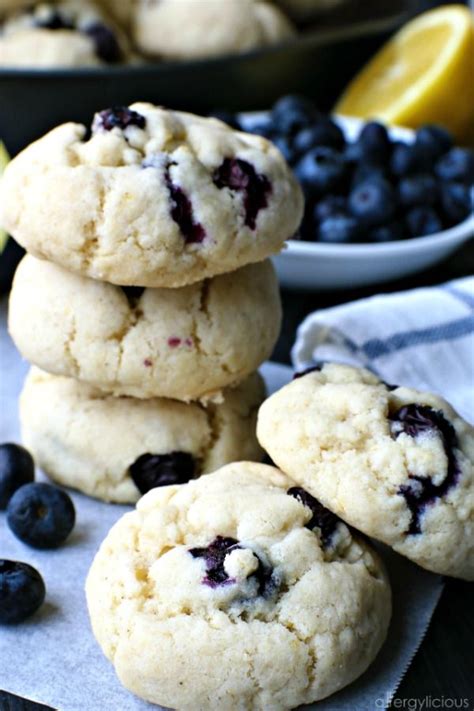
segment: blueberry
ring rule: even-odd
[[[177,451],[167,454],[145,454],[140,456],[129,468],[130,475],[142,495],[156,487],[170,485],[186,483],[196,475],[196,463],[192,455],[186,452]]]
[[[329,195],[315,203],[313,211],[313,217],[316,222],[320,222],[329,217],[340,214],[344,214],[346,211],[346,200],[343,196],[335,195]]]
[[[19,445],[10,443],[0,445],[0,510],[5,509],[10,499],[17,489],[26,484],[34,481],[34,462],[32,456],[26,449]]]
[[[365,162],[380,164],[386,164],[389,158],[391,150],[391,142],[386,127],[376,121],[365,124],[360,133],[357,142],[359,150],[359,159]]]
[[[401,220],[395,220],[385,225],[382,225],[374,228],[369,232],[367,241],[374,243],[380,243],[396,241],[404,239],[406,236],[406,228]]]
[[[453,225],[463,221],[472,213],[472,207],[471,188],[465,184],[453,182],[446,182],[442,184],[441,193],[441,208],[448,224]]]
[[[440,483],[435,484],[432,476],[424,476],[409,474],[408,483],[400,486],[398,492],[405,500],[407,506],[411,513],[411,520],[406,533],[412,535],[421,533],[421,518],[426,508],[447,494],[452,487],[456,485],[461,474],[455,451],[458,447],[457,436],[453,426],[444,416],[442,411],[437,411],[428,406],[412,403],[404,406],[389,416],[390,427],[392,435],[395,439],[404,434],[414,438],[425,433],[436,433],[440,438],[446,455],[447,463],[446,475]]]
[[[297,161],[298,155],[293,146],[290,138],[282,135],[276,135],[272,140],[274,144],[280,151],[284,157],[286,161],[292,165]]]
[[[0,624],[15,624],[21,622],[35,612],[43,603],[46,591],[42,577],[36,569],[26,563],[8,560],[0,559]]]
[[[351,214],[359,220],[366,226],[373,226],[390,221],[394,215],[397,207],[396,195],[391,185],[386,180],[374,178],[360,183],[349,193],[348,204]]]
[[[130,126],[135,126],[143,130],[146,125],[146,121],[145,117],[125,106],[117,106],[101,111],[95,118],[93,126],[93,130],[100,128],[108,131],[117,128],[124,130]]]
[[[216,109],[209,114],[210,117],[218,119],[225,123],[232,128],[239,130],[241,129],[240,123],[237,115],[229,111],[222,109]]]
[[[171,216],[174,221],[179,227],[186,244],[199,244],[203,242],[206,236],[206,232],[203,226],[195,218],[192,204],[190,199],[180,186],[173,183],[170,173],[171,164],[165,167],[164,175],[165,183],[169,192],[171,207]]]
[[[362,182],[375,179],[381,179],[388,180],[389,177],[387,168],[381,165],[377,165],[369,163],[361,163],[357,164],[352,175],[352,179],[351,184],[353,189]]]
[[[310,127],[305,128],[298,132],[294,138],[294,149],[301,154],[308,152],[311,149],[318,146],[325,146],[337,149],[342,149],[345,145],[345,140],[343,132],[337,124],[330,119],[324,118],[314,125]]]
[[[394,176],[401,177],[426,170],[429,170],[430,166],[416,145],[396,142],[392,150],[392,154],[390,160],[390,168],[391,172]]]
[[[35,17],[34,24],[37,28],[52,30],[73,30],[75,27],[71,19],[56,9],[52,10],[48,13],[40,14]]]
[[[206,567],[206,574],[202,581],[203,584],[211,588],[215,588],[221,586],[236,583],[235,579],[229,577],[224,567],[225,557],[233,551],[245,548],[238,540],[231,537],[218,536],[206,547],[189,549],[189,552],[193,558],[204,558]],[[278,585],[278,581],[271,566],[264,563],[254,551],[253,554],[258,562],[258,568],[249,576],[257,581],[257,594],[266,597],[275,592]]]
[[[412,237],[425,236],[437,233],[442,230],[442,223],[434,208],[427,206],[417,206],[412,208],[407,212],[405,217],[408,228],[409,235]]]
[[[318,528],[320,532],[321,542],[324,548],[330,545],[332,537],[340,520],[336,515],[326,508],[314,497],[302,487],[293,487],[287,490],[287,494],[295,498],[312,512],[312,517],[305,526],[311,530]]]
[[[435,173],[440,179],[448,181],[459,181],[470,185],[474,183],[474,151],[467,149],[455,147],[453,148],[438,160],[435,166]]]
[[[422,174],[417,174],[405,177],[398,183],[398,195],[400,203],[405,207],[411,207],[417,205],[432,205],[436,203],[438,196],[438,185],[436,179],[427,172]]]
[[[101,22],[94,22],[85,26],[82,30],[94,42],[96,55],[102,60],[107,63],[116,63],[121,59],[122,55],[121,49],[116,36],[112,30]]]
[[[317,238],[320,242],[336,244],[341,244],[353,242],[359,239],[361,232],[361,228],[357,219],[350,215],[344,214],[338,214],[328,217],[321,221],[317,233]]]
[[[74,506],[68,494],[57,487],[42,483],[31,483],[23,486],[12,496],[7,509],[7,523],[15,535],[26,544],[36,548],[56,548],[64,542],[74,527],[75,519],[75,511]]]
[[[297,95],[287,95],[278,100],[273,107],[271,115],[273,123],[276,129],[284,134],[294,135],[304,128],[311,126],[319,119],[320,115],[312,101],[301,96]]]
[[[342,182],[345,176],[347,165],[342,154],[331,148],[322,146],[313,149],[306,154],[298,163],[295,168],[295,173],[302,185],[306,193],[320,195],[325,194],[337,188]]]
[[[225,158],[222,164],[214,171],[213,178],[214,184],[220,189],[227,188],[234,191],[243,193],[244,212],[245,210],[244,220],[245,224],[251,229],[255,229],[257,216],[261,209],[266,208],[268,203],[267,199],[272,190],[271,183],[265,175],[257,173],[253,165],[248,162],[241,159],[231,158]]]
[[[248,131],[253,134],[261,136],[270,140],[279,135],[276,131],[271,120],[267,119],[268,120],[261,120],[256,124],[252,125],[252,126]]]
[[[439,126],[433,125],[426,125],[418,129],[415,140],[415,144],[419,150],[423,153],[432,164],[451,148],[453,144],[452,136],[447,130]]]

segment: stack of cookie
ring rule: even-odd
[[[58,127],[16,156],[6,170],[2,187],[3,226],[30,252],[19,266],[11,295],[9,321],[11,333],[21,353],[35,365],[27,379],[21,401],[23,437],[41,467],[58,482],[109,501],[132,503],[155,485],[181,483],[236,459],[258,460],[262,454],[255,435],[256,412],[265,392],[256,368],[270,355],[279,331],[281,315],[277,281],[268,256],[278,251],[299,226],[303,203],[301,191],[279,151],[263,138],[234,131],[220,121],[165,110],[146,103],[98,112],[89,135],[86,126],[70,123]]]

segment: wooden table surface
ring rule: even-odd
[[[474,584],[452,579],[446,581],[446,586],[427,633],[389,708],[413,711],[434,711],[440,709],[464,709],[474,711]],[[285,364],[290,364],[290,350],[294,341],[296,328],[305,316],[312,311],[374,294],[436,284],[474,273],[474,247],[472,241],[445,262],[426,272],[406,279],[375,287],[346,291],[316,293],[283,290],[284,321],[282,333],[272,359]],[[41,711],[49,708],[0,691],[0,711]],[[86,699],[84,699],[84,711],[88,711]],[[115,709],[104,709],[100,711],[119,711]],[[465,385],[472,388],[474,383]]]

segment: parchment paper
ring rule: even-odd
[[[141,711],[159,708],[139,700],[121,687],[111,666],[102,654],[92,635],[89,625],[83,588],[86,574],[95,552],[112,525],[129,507],[105,504],[73,492],[77,516],[76,527],[66,545],[57,551],[38,551],[28,547],[15,538],[6,525],[4,512],[0,512],[0,557],[28,562],[41,571],[47,587],[47,597],[44,605],[31,619],[18,626],[0,627],[0,688],[64,711]],[[387,642],[375,662],[360,680],[334,696],[311,707],[321,711],[368,711],[385,708],[423,638],[442,590],[441,577],[426,572],[386,549],[381,549],[392,581],[394,604],[393,618]],[[0,315],[0,442],[19,441],[17,400],[28,365],[22,362],[6,332],[6,303],[2,301]],[[292,376],[289,368],[267,363],[261,368],[270,392],[280,387]]]

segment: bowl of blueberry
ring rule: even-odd
[[[290,287],[321,289],[349,288],[384,282],[420,271],[440,261],[474,235],[474,150],[455,146],[449,133],[440,126],[424,126],[415,132],[401,127],[387,127],[375,121],[365,122],[355,118],[323,115],[304,97],[291,95],[279,99],[270,112],[221,117],[245,130],[265,136],[278,146],[292,167],[304,190],[306,201],[305,214],[299,235],[288,242],[287,249],[274,259],[282,283]]]

